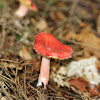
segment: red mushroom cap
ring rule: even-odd
[[[65,45],[59,41],[54,37],[51,35],[52,34],[41,32],[43,33],[39,33],[41,34],[35,36],[35,40],[34,47],[35,51],[42,55],[47,56],[45,57],[49,57],[61,59],[71,58],[72,50],[72,48],[70,46],[66,45]]]
[[[26,5],[30,10],[38,11],[38,10],[37,6],[33,3],[32,4],[32,0],[19,0],[22,4]]]
[[[38,10],[37,6],[33,3],[32,2],[31,6],[34,11],[38,11]]]

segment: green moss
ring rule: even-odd
[[[43,0],[49,4],[51,4],[57,1],[58,0]]]
[[[0,3],[0,10],[3,8],[4,4],[1,0]]]
[[[17,40],[20,40],[22,36],[17,34],[16,37]]]

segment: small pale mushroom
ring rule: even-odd
[[[32,3],[32,0],[19,0],[20,4],[18,9],[15,13],[15,15],[21,18],[22,18],[27,14],[29,10],[38,11],[38,9],[34,3]]]
[[[34,47],[35,51],[40,54],[43,55],[41,65],[40,73],[38,81],[37,86],[41,86],[43,82],[44,86],[44,89],[46,89],[46,87],[48,84],[49,79],[50,63],[50,58],[55,58],[53,59],[57,58],[62,60],[64,59],[71,58],[72,50],[72,48],[70,46],[66,45],[65,45],[59,41],[54,37],[51,35],[52,34],[41,32],[43,33],[39,33],[41,34],[35,36],[35,40]]]

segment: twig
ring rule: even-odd
[[[0,49],[3,48],[5,40],[6,35],[5,26],[5,24],[2,29],[2,36],[0,44]]]
[[[17,31],[6,25],[6,26],[0,22],[0,25],[5,26],[5,28],[6,28],[14,32],[19,35],[23,35],[21,33]]]
[[[39,91],[33,87],[28,83],[28,84],[31,88],[37,92],[40,99],[41,100],[45,100],[45,99]]]
[[[80,95],[76,94],[72,94],[72,93],[67,91],[67,92],[64,90],[58,90],[61,91],[67,94],[68,95],[75,97],[78,99],[82,100],[82,96],[81,98]]]
[[[50,97],[62,100],[68,100],[66,98],[62,97],[58,97],[48,96],[48,97],[52,98]]]
[[[24,79],[24,89],[26,95],[26,66],[25,64],[25,68]]]
[[[0,61],[6,61],[19,64],[21,63],[13,60],[4,59],[0,59]]]
[[[3,86],[3,83],[1,81],[1,87],[3,91],[3,92],[8,98],[8,100],[13,100],[10,96],[9,94]]]

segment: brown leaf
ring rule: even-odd
[[[89,92],[91,95],[92,96],[97,96],[97,94],[100,98],[100,90],[99,92],[100,88],[100,87],[96,86],[94,88],[90,88],[89,91]]]
[[[37,29],[40,31],[47,31],[45,30],[49,28],[48,27],[47,22],[43,19],[41,19],[38,23],[37,21],[35,28],[36,26],[36,30]]]
[[[91,27],[92,26],[88,25],[82,29],[80,33],[81,34],[76,35],[76,38],[74,38],[78,41],[85,43],[89,45],[92,44],[92,47],[99,48],[100,43],[100,39],[94,35],[91,31]]]
[[[87,25],[89,26],[87,26],[81,30],[80,34],[76,35],[76,39],[75,37],[76,40],[86,44],[88,45],[85,47],[89,47],[86,49],[84,49],[84,53],[89,55],[88,56],[88,58],[90,54],[90,56],[93,55],[94,55],[98,57],[99,59],[100,57],[100,52],[99,54],[100,50],[100,39],[92,32],[91,31],[91,26]],[[85,56],[87,56],[86,54]],[[98,50],[97,51],[97,49],[98,49]]]
[[[100,15],[99,13],[97,20],[97,34],[100,38]]]
[[[66,40],[75,39],[76,38],[76,34],[72,32],[70,32],[68,33],[64,36],[65,41]]]
[[[91,12],[87,7],[77,6],[75,10],[75,11],[77,14],[79,16],[84,19],[92,19],[93,17]]]
[[[79,44],[80,42],[80,47],[84,48],[84,53],[85,57],[90,57],[92,54],[92,56],[96,56],[96,57],[100,58],[100,38],[97,37],[93,32],[90,25],[86,24],[88,25],[83,25],[83,27],[79,33],[77,34],[70,32],[66,34],[64,38],[65,40],[69,40],[73,39],[77,41]]]
[[[57,2],[56,6],[58,7],[62,7],[67,6],[65,5],[67,4],[62,1],[58,2]]]
[[[61,20],[65,19],[65,17],[63,13],[59,11],[55,11],[57,12],[51,12],[50,15],[51,16],[53,20]]]
[[[84,81],[84,80],[80,78],[78,79],[74,79],[70,80],[70,84],[75,87],[77,88],[82,92],[86,92],[87,91],[86,87],[88,86],[88,82]]]
[[[19,51],[19,56],[26,60],[32,59],[31,55],[30,54],[26,48],[27,47],[23,46],[21,51]]]

